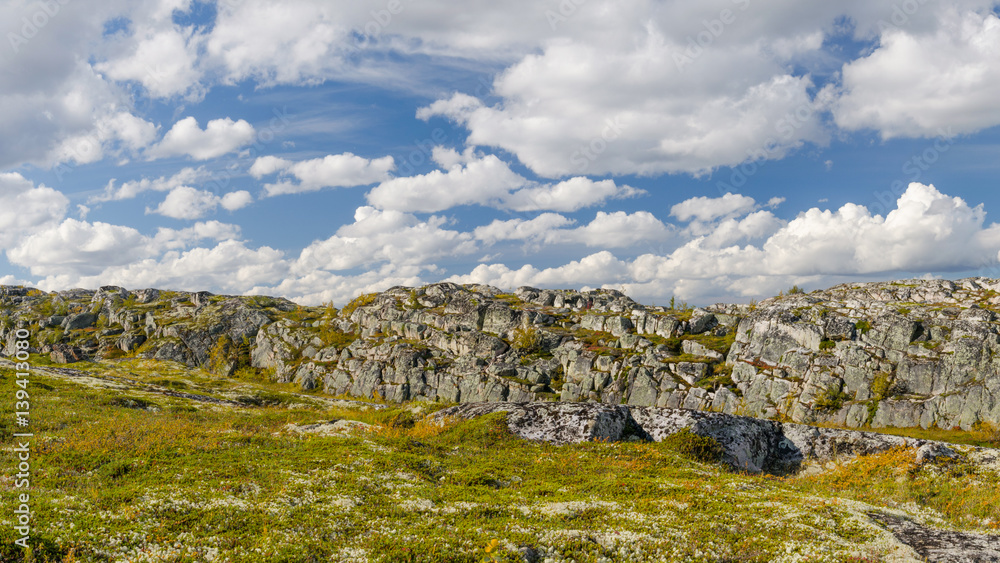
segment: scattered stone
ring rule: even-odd
[[[62,364],[76,363],[87,359],[80,348],[71,346],[64,344],[54,344],[50,353],[50,359],[53,363]]]
[[[916,454],[916,464],[934,463],[943,460],[957,460],[961,458],[960,454],[950,447],[941,443],[927,443],[918,448]]]
[[[287,431],[303,434],[336,435],[341,435],[353,432],[366,432],[372,429],[371,425],[358,421],[346,420],[342,419],[338,420],[311,424],[297,424],[291,423],[284,426]]]

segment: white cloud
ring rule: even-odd
[[[265,184],[266,196],[272,196],[316,191],[328,187],[350,187],[367,185],[386,180],[395,166],[393,158],[389,156],[376,159],[367,159],[348,152],[294,163],[284,159],[268,156],[258,158],[251,167],[250,174],[258,178],[281,171],[285,179],[279,183]],[[287,174],[295,177],[299,183],[294,183],[287,179]]]
[[[372,189],[366,196],[370,204],[381,209],[412,212],[436,212],[461,205],[478,204],[483,205],[496,204],[513,190],[524,186],[529,182],[511,170],[507,164],[494,155],[487,155],[463,165],[457,165],[445,172],[437,170],[421,175],[391,179]]]
[[[101,194],[90,197],[87,203],[96,203],[110,201],[131,199],[146,191],[170,191],[179,187],[204,181],[211,177],[211,173],[202,167],[196,168],[186,167],[170,177],[161,176],[155,179],[146,178],[125,182],[116,187],[115,179],[111,179],[105,187]]]
[[[838,126],[850,130],[869,128],[878,130],[884,138],[950,136],[977,131],[1000,124],[1000,99],[995,94],[1000,88],[1000,18],[995,14],[945,8],[941,9],[938,26],[924,31],[907,28],[889,28],[881,35],[879,47],[867,56],[847,63],[843,69],[843,93],[834,105],[834,115]]]
[[[631,214],[619,211],[610,213],[599,211],[590,223],[576,228],[566,228],[575,222],[556,213],[544,213],[530,220],[514,219],[505,221],[495,220],[491,224],[475,228],[474,236],[488,245],[507,240],[522,240],[540,245],[581,244],[592,247],[621,248],[629,247],[641,242],[663,243],[672,237],[671,229],[658,220],[650,212],[642,211]]]
[[[472,235],[442,228],[447,223],[444,218],[431,216],[427,221],[420,221],[413,215],[392,210],[381,211],[371,207],[361,207],[356,210],[354,223],[340,227],[335,235],[325,240],[315,242],[303,250],[292,271],[300,274],[319,269],[335,271],[346,270],[386,262],[395,266],[418,266],[422,269],[434,269],[432,262],[439,259],[470,254],[479,248]]]
[[[513,219],[504,221],[495,220],[488,225],[477,227],[474,231],[475,238],[489,245],[502,241],[511,240],[534,240],[541,239],[554,230],[573,224],[574,221],[556,213],[543,213],[531,220]]]
[[[742,50],[702,55],[697,69],[679,69],[670,55],[686,48],[652,27],[632,32],[644,35],[643,41],[634,45],[606,47],[588,42],[551,42],[541,55],[530,55],[498,76],[493,86],[504,102],[490,107],[462,93],[419,110],[418,117],[444,116],[468,128],[470,145],[500,147],[515,154],[519,160],[541,176],[558,177],[573,174],[651,174],[685,172],[701,174],[720,166],[736,165],[750,158],[777,159],[808,142],[824,145],[828,136],[820,119],[825,107],[809,95],[810,79],[776,73],[777,68],[764,64],[755,47],[747,44]],[[738,81],[718,79],[735,74],[741,77]]]
[[[205,240],[223,241],[228,240],[237,240],[240,236],[241,229],[237,225],[222,223],[218,221],[209,221],[205,222],[198,222],[189,227],[180,230],[160,227],[149,244],[152,254],[157,254],[166,250],[174,250],[187,248],[200,241]]]
[[[146,208],[146,214],[156,213],[170,218],[191,220],[200,218],[217,208],[221,199],[210,192],[186,186],[182,186],[171,190],[164,200],[156,209]]]
[[[57,223],[65,216],[69,201],[61,192],[42,185],[37,186],[16,172],[2,172],[0,176],[0,248],[8,247],[24,236]]]
[[[250,205],[253,201],[253,196],[247,191],[241,190],[239,191],[231,192],[226,194],[221,198],[220,205],[227,210],[234,211]]]
[[[620,199],[638,196],[647,192],[628,186],[617,186],[613,180],[594,181],[584,177],[575,177],[555,184],[543,185],[521,189],[504,198],[502,207],[516,211],[551,210],[569,212],[603,203],[609,199]]]
[[[174,25],[168,27],[160,22],[155,22],[160,25],[144,25],[130,37],[122,40],[116,47],[118,57],[95,65],[98,70],[105,73],[111,78],[120,81],[135,81],[141,83],[152,97],[167,98],[199,90],[197,86],[202,74],[196,67],[200,35],[195,35],[193,28],[184,29]]]
[[[278,171],[284,170],[290,167],[293,163],[292,161],[269,155],[257,158],[248,172],[255,178],[259,179],[266,175],[272,174]]]
[[[631,247],[641,242],[665,244],[672,236],[671,230],[648,211],[639,211],[631,214],[621,211],[609,213],[598,211],[594,220],[587,224],[576,229],[551,232],[546,242],[581,243],[589,247],[623,248]]]
[[[322,270],[309,271],[299,276],[290,277],[273,286],[255,286],[247,294],[282,295],[298,303],[309,305],[318,305],[332,301],[339,306],[345,305],[360,294],[384,291],[395,286],[406,286],[415,287],[428,283],[416,273],[416,269],[385,264],[379,268],[353,275],[340,275]]]
[[[177,219],[192,220],[200,218],[212,212],[221,205],[225,209],[232,211],[245,207],[253,201],[251,194],[244,190],[228,193],[220,197],[208,191],[200,190],[187,186],[173,188],[156,209],[146,208],[146,214],[154,213]]]
[[[82,275],[78,273],[50,275],[37,284],[43,289],[51,289],[69,287],[94,287],[110,284],[126,287],[167,287],[180,290],[197,291],[215,287],[224,292],[240,293],[256,285],[277,283],[287,275],[287,265],[282,252],[265,246],[255,249],[246,247],[243,242],[228,239],[211,248],[195,248],[182,252],[170,251],[157,258],[148,258],[110,266],[95,273]]]
[[[757,211],[739,221],[731,217],[720,222],[712,233],[694,238],[666,255],[646,254],[625,262],[604,250],[562,266],[539,268],[528,264],[514,271],[503,264],[482,264],[466,275],[453,276],[450,280],[462,283],[486,283],[508,288],[523,285],[550,286],[591,284],[615,287],[625,286],[633,297],[661,300],[670,295],[699,300],[762,297],[799,283],[822,287],[849,280],[882,279],[902,273],[973,270],[996,265],[1000,248],[1000,224],[986,224],[983,206],[971,207],[963,200],[943,194],[933,187],[913,182],[899,199],[896,208],[884,217],[873,215],[863,206],[848,203],[836,211],[811,209],[786,224],[766,211]],[[755,239],[761,242],[739,246],[735,242]]]
[[[217,119],[208,122],[204,130],[200,129],[197,120],[193,117],[187,117],[175,123],[160,142],[146,151],[147,158],[152,159],[186,155],[197,160],[205,160],[215,158],[236,150],[252,141],[255,135],[254,128],[247,122],[241,119],[234,122],[231,118]]]
[[[425,174],[391,179],[372,189],[367,195],[368,202],[377,208],[413,212],[436,212],[463,205],[481,205],[516,211],[536,211],[549,210],[570,212],[602,203],[609,199],[619,199],[637,196],[647,192],[628,186],[617,186],[613,180],[594,181],[584,177],[576,177],[554,184],[540,184],[529,180],[513,171],[508,164],[494,155],[474,155],[469,149],[464,153],[438,147],[434,149],[434,159],[441,165],[450,165],[447,171],[437,170]]]
[[[146,240],[136,229],[100,222],[90,223],[66,218],[60,225],[29,235],[15,247],[8,250],[7,256],[12,263],[27,267],[33,275],[96,274],[108,266],[118,266],[128,264],[147,255]]]
[[[681,221],[689,221],[694,220],[706,222],[721,218],[733,217],[745,215],[755,208],[756,203],[753,198],[737,194],[727,193],[718,198],[698,197],[691,198],[675,205],[671,209],[671,215]]]

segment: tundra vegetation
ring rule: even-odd
[[[920,459],[912,446],[808,465],[798,473],[779,475],[740,472],[721,462],[723,444],[685,430],[658,441],[637,439],[557,445],[515,437],[503,413],[439,424],[426,416],[459,403],[494,400],[587,401],[638,407],[677,407],[880,432],[950,442],[957,448],[1000,446],[994,398],[994,291],[983,281],[958,282],[840,286],[820,293],[795,292],[755,304],[692,309],[642,307],[617,292],[547,292],[528,288],[505,294],[491,288],[440,285],[364,296],[344,307],[301,307],[282,299],[112,288],[52,294],[9,287],[0,299],[5,354],[17,327],[31,331],[32,550],[16,547],[11,512],[0,514],[0,561],[373,561],[784,561],[919,561],[934,555],[892,523],[989,542],[1000,532],[1000,456],[943,455]],[[0,402],[0,432],[10,445],[15,428],[12,401]],[[0,387],[14,392],[14,364],[0,358]],[[0,491],[5,507],[14,506],[18,491],[6,470]],[[973,374],[953,380],[956,365],[976,365]],[[1,463],[13,468],[16,455],[7,447]]]

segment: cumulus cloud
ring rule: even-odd
[[[9,247],[23,236],[45,228],[59,221],[65,216],[69,201],[61,192],[42,185],[36,186],[17,172],[0,173],[0,248]]]
[[[619,186],[612,180],[594,181],[584,177],[576,177],[554,184],[541,185],[520,189],[503,198],[502,208],[521,212],[547,210],[570,212],[603,203],[610,199],[623,199],[645,194],[645,191],[625,185]]]
[[[510,169],[510,165],[494,155],[470,155],[469,151],[461,155],[455,151],[442,149],[434,153],[436,162],[452,165],[446,171],[436,170],[426,174],[395,178],[382,183],[367,194],[368,202],[377,208],[413,212],[436,212],[463,205],[481,205],[516,211],[536,211],[549,210],[569,212],[599,204],[607,200],[633,197],[647,192],[628,186],[619,186],[612,180],[595,181],[584,177],[576,177],[554,184],[542,184],[531,181]]]
[[[177,219],[192,220],[200,218],[214,211],[219,205],[230,211],[236,210],[250,204],[253,199],[250,193],[244,190],[228,193],[220,197],[211,192],[197,189],[187,186],[180,186],[171,190],[164,200],[156,209],[147,208],[145,213],[150,214],[154,213]]]
[[[420,221],[413,215],[393,210],[380,210],[366,206],[356,210],[354,223],[340,227],[335,235],[325,240],[315,242],[303,250],[292,271],[300,274],[317,269],[339,271],[386,262],[398,266],[418,266],[422,269],[435,269],[432,262],[441,258],[466,255],[479,249],[471,234],[441,228],[448,222],[444,218],[432,216],[426,221]]]
[[[146,150],[147,159],[154,159],[185,155],[197,160],[208,160],[232,152],[254,140],[255,130],[249,123],[241,119],[234,122],[231,118],[216,119],[208,122],[204,130],[200,129],[197,120],[193,117],[187,117],[175,123],[159,143]]]
[[[620,248],[629,247],[641,242],[666,242],[671,236],[671,228],[664,224],[649,212],[641,211],[631,214],[619,211],[610,213],[599,211],[590,223],[576,228],[568,228],[574,221],[556,213],[544,213],[530,220],[516,219],[503,221],[495,219],[491,224],[475,228],[474,236],[488,245],[507,240],[519,240],[547,245],[568,244],[581,244],[593,247]]]
[[[249,248],[241,241],[226,240],[210,248],[200,247],[184,251],[168,251],[163,255],[110,266],[90,275],[71,273],[50,275],[40,281],[38,285],[42,290],[69,287],[96,287],[100,285],[111,284],[127,287],[169,287],[181,290],[195,291],[213,288],[232,293],[242,293],[249,287],[262,284],[278,283],[287,273],[287,263],[282,252],[269,247]]]
[[[111,201],[131,199],[146,191],[170,191],[179,187],[202,182],[211,177],[211,173],[202,167],[196,168],[186,167],[170,177],[163,176],[154,179],[146,178],[124,182],[116,186],[116,179],[111,179],[100,194],[89,197],[87,203],[97,203]]]
[[[829,136],[822,124],[823,102],[810,97],[811,81],[806,77],[775,74],[775,68],[764,69],[752,47],[731,56],[731,64],[705,56],[704,63],[724,76],[737,71],[744,79],[738,82],[713,80],[702,73],[687,73],[677,67],[670,55],[684,48],[652,27],[635,32],[644,34],[643,43],[628,47],[605,48],[585,42],[550,43],[541,55],[528,56],[496,78],[493,89],[504,101],[492,107],[461,93],[420,110],[417,117],[445,116],[469,129],[468,144],[504,148],[540,176],[557,177],[573,174],[651,174],[685,172],[701,174],[720,166],[736,165],[750,158],[778,159],[806,143],[824,144]],[[756,71],[755,75],[730,66],[745,64]],[[797,109],[789,119],[789,108]]]
[[[131,36],[112,41],[112,49],[118,52],[116,57],[98,64],[94,67],[116,81],[134,81],[143,85],[152,97],[166,98],[191,92],[199,93],[198,85],[202,72],[197,69],[198,49],[202,36],[196,34],[193,28],[184,28],[159,21],[140,22],[140,27]]]
[[[7,256],[12,263],[27,267],[33,275],[83,274],[90,275],[98,273],[108,266],[118,266],[131,263],[147,254],[146,239],[134,228],[99,222],[90,223],[66,218],[60,225],[29,235],[15,247],[8,250]]]
[[[767,295],[795,283],[833,284],[836,280],[873,278],[909,272],[972,270],[995,264],[1000,250],[1000,224],[986,224],[983,206],[970,207],[963,199],[943,194],[932,186],[912,182],[887,216],[873,215],[864,207],[849,203],[835,211],[812,208],[785,224],[766,211],[757,211],[740,220],[726,218],[708,235],[695,237],[667,254],[645,254],[627,262],[604,250],[562,266],[538,268],[528,264],[514,271],[503,264],[482,264],[466,275],[453,276],[451,280],[466,283],[488,283],[505,287],[524,285],[557,285],[575,282],[619,287],[624,284],[640,295],[654,297],[674,294],[686,299]],[[759,243],[739,246],[736,241],[759,238]]]
[[[1000,87],[1000,59],[996,55],[1000,46],[1000,20],[995,13],[943,8],[938,26],[927,30],[891,27],[882,32],[878,48],[869,55],[847,63],[843,69],[842,92],[833,107],[837,125],[847,130],[872,129],[879,131],[883,138],[952,136],[977,131],[1000,124],[1000,102],[994,94]]]
[[[755,208],[756,202],[753,198],[737,194],[727,193],[717,198],[699,197],[691,198],[675,205],[671,209],[671,216],[675,217],[681,221],[689,221],[694,220],[706,222],[720,218],[740,216],[747,214]]]
[[[350,187],[366,185],[387,180],[395,166],[394,159],[390,156],[374,159],[368,159],[349,153],[342,154],[296,162],[272,156],[266,156],[256,159],[250,170],[250,174],[256,178],[280,172],[283,178],[281,182],[264,185],[266,196],[272,196],[316,191],[328,187]],[[299,182],[292,182],[287,176],[294,177]]]
[[[574,221],[560,214],[554,213],[543,213],[536,217],[528,220],[521,219],[501,220],[495,220],[488,225],[477,227],[474,231],[475,237],[487,244],[493,244],[497,242],[511,240],[533,240],[544,239],[548,234],[557,229],[573,224]]]
[[[226,193],[220,200],[220,205],[228,211],[234,211],[247,206],[254,200],[252,196],[248,191],[242,190]]]
[[[488,155],[463,165],[457,165],[445,172],[436,170],[423,175],[396,178],[382,183],[367,194],[369,204],[381,209],[414,212],[436,212],[461,205],[497,203],[510,192],[527,184],[527,180],[511,170],[508,165],[494,155]]]

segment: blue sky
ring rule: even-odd
[[[303,303],[346,302],[359,293],[446,280],[504,287],[613,287],[647,303],[749,301],[797,284],[811,290],[849,281],[916,277],[1000,276],[1000,190],[1000,7],[993,1],[938,0],[853,1],[815,5],[788,0],[630,1],[569,0],[488,2],[187,0],[80,2],[56,0],[0,4],[5,39],[0,59],[0,284],[27,284],[49,290],[110,285],[282,295]]]

